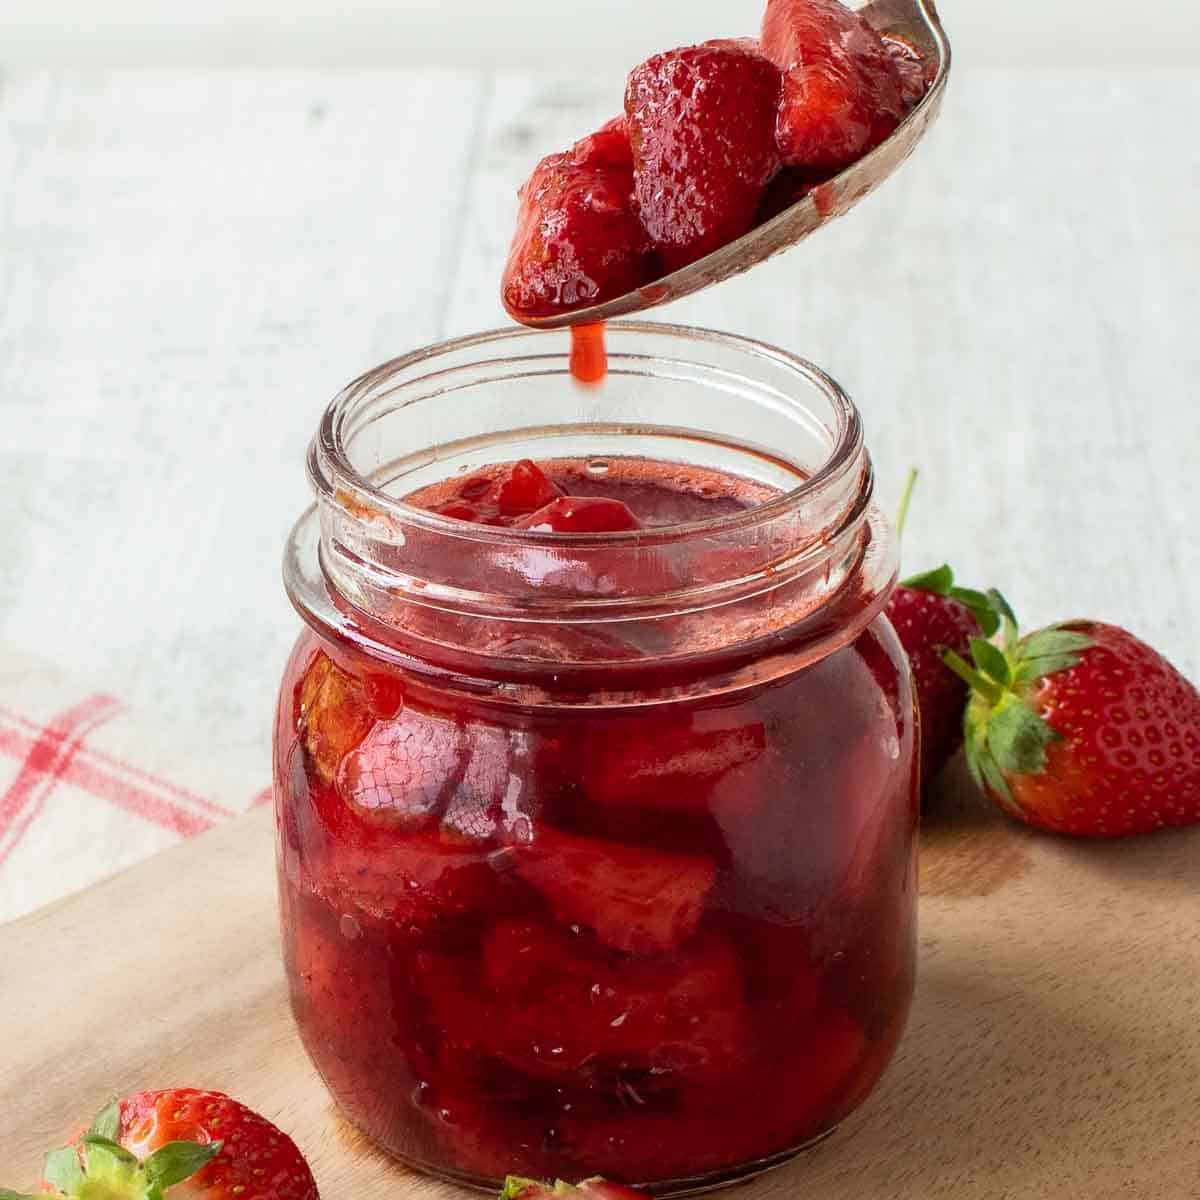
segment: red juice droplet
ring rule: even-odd
[[[608,363],[604,337],[605,323],[598,323],[571,326],[571,345],[570,366],[571,374],[578,383],[588,386],[597,386],[607,377]]]
[[[837,192],[832,182],[826,182],[818,185],[813,189],[812,194],[815,206],[822,218],[829,218],[837,209]]]

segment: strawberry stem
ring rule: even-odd
[[[946,666],[971,687],[994,705],[998,703],[1003,697],[1005,689],[999,684],[978,671],[952,650],[947,650],[942,654],[942,659]]]
[[[916,468],[910,468],[905,481],[898,508],[895,522],[897,539],[902,538],[903,533],[913,492],[917,481],[919,472]]]

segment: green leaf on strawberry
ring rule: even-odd
[[[79,1189],[83,1181],[83,1172],[76,1147],[68,1146],[51,1152],[45,1156],[43,1168],[43,1178],[60,1192],[68,1194]]]
[[[552,1200],[565,1197],[582,1197],[594,1200],[649,1200],[641,1194],[622,1185],[610,1183],[599,1177],[594,1177],[573,1185],[558,1179],[552,1184],[509,1175],[498,1200]]]
[[[1001,621],[989,595],[974,589],[956,586],[952,569],[946,563],[934,569],[902,580],[900,586],[937,595],[957,601],[970,611],[987,637],[994,635],[1000,627]]]
[[[173,1141],[157,1149],[142,1165],[146,1176],[163,1188],[168,1188],[195,1174],[221,1151],[224,1144],[220,1141],[209,1144],[201,1144],[185,1141]]]
[[[19,1193],[6,1189],[0,1188],[0,1200],[45,1200],[44,1196],[40,1198],[24,1193]]]
[[[1061,737],[1029,704],[1023,692],[1043,677],[1077,666],[1080,654],[1093,644],[1090,638],[1078,632],[1053,626],[1021,639],[1011,608],[998,592],[989,593],[989,603],[1006,630],[1001,647],[981,638],[971,640],[971,664],[953,651],[945,651],[942,661],[972,688],[972,695],[964,717],[964,735],[968,765],[979,786],[995,795],[1011,811],[1018,809],[1007,777],[1014,775],[1038,775],[1045,769],[1047,747]]]
[[[89,1135],[109,1140],[114,1142],[119,1138],[121,1121],[119,1103],[115,1100],[103,1107],[94,1119],[88,1131]]]
[[[1045,769],[1047,747],[1061,736],[1031,707],[1022,693],[1028,686],[1044,676],[1077,665],[1079,653],[1092,644],[1085,635],[1052,627],[1020,640],[1013,612],[998,592],[989,594],[989,603],[1006,629],[1002,647],[979,637],[971,641],[971,664],[951,650],[944,653],[943,662],[971,687],[972,695],[964,717],[964,736],[968,766],[980,787],[996,796],[1007,809],[1016,812],[1017,807],[1007,778],[1012,775],[1037,775]]]
[[[970,654],[973,639],[993,637],[1010,610],[998,592],[985,592],[958,586],[951,568],[946,564],[903,580],[893,591],[886,610],[909,661],[917,699],[921,730],[921,775],[926,782],[936,776],[963,743],[963,717],[970,690],[948,669],[943,656],[949,650],[960,656]],[[897,534],[902,533],[918,475],[914,469],[908,473],[896,521]],[[999,672],[1002,681],[994,683],[997,694],[1007,675],[994,660],[991,667]]]

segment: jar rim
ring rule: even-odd
[[[454,671],[508,674],[512,664],[558,663],[577,673],[668,663],[677,666],[782,652],[783,643],[820,655],[874,617],[895,578],[895,548],[885,518],[872,503],[873,473],[860,415],[842,386],[807,359],[750,338],[691,326],[622,321],[611,324],[610,396],[577,391],[564,400],[557,388],[570,385],[564,331],[496,329],[417,349],[362,374],[329,402],[309,449],[308,467],[317,502],[296,526],[285,553],[285,587],[304,619],[373,643],[403,645],[420,660],[452,663]],[[526,457],[602,464],[628,455],[630,462],[664,460],[755,485],[750,503],[701,519],[610,533],[563,533],[476,525],[398,499],[453,481],[457,473]]]
[[[350,419],[356,404],[384,380],[410,368],[482,346],[494,346],[534,339],[546,342],[563,332],[521,326],[501,327],[431,344],[387,361],[364,373],[342,389],[326,407],[308,453],[308,475],[320,501],[371,511],[374,516],[480,543],[537,546],[652,545],[734,531],[765,522],[795,507],[857,467],[864,450],[864,431],[859,411],[844,388],[826,372],[807,359],[760,340],[698,326],[625,320],[608,323],[613,332],[680,339],[683,344],[701,342],[744,353],[794,373],[798,380],[818,389],[829,403],[836,423],[830,455],[795,487],[736,511],[692,521],[607,533],[540,531],[470,523],[409,504],[371,481],[353,465],[348,448]],[[789,395],[786,399],[798,410],[805,409],[802,401]]]

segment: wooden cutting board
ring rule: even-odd
[[[966,798],[966,789],[952,783],[923,835],[921,967],[913,1019],[898,1057],[874,1096],[836,1135],[792,1164],[743,1188],[743,1200],[938,1200],[1036,1200],[1041,1197],[1188,1200],[1200,1194],[1200,829],[1109,845],[1079,843],[1027,833]],[[278,1121],[310,1156],[324,1200],[460,1200],[467,1193],[414,1175],[375,1152],[341,1122],[306,1059],[290,1022],[277,946],[270,812],[262,809],[0,931],[0,1186],[29,1187],[37,1176],[41,1154],[110,1094],[173,1083],[226,1089]]]

